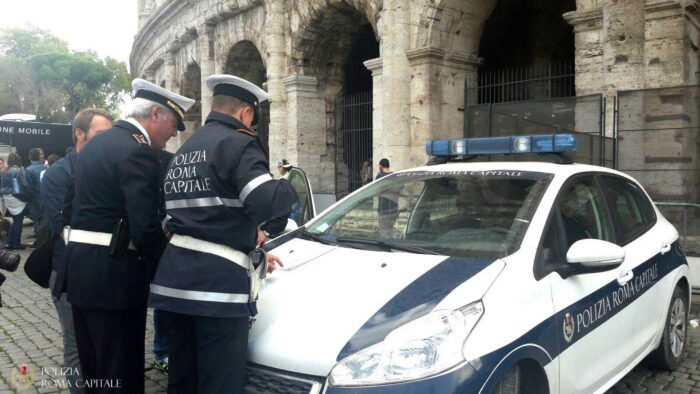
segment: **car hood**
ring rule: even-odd
[[[494,263],[494,259],[473,259],[408,253],[368,251],[329,245],[294,238],[270,252],[279,256],[285,265],[266,278],[259,294],[258,313],[249,336],[249,358],[251,362],[283,370],[317,376],[326,376],[338,360],[381,341],[394,329],[431,311],[457,288],[463,296],[465,286],[470,288],[465,303],[480,299],[497,276],[501,269],[484,269]]]

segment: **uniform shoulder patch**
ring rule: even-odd
[[[253,132],[249,130],[241,128],[235,130],[237,131],[246,134],[253,137],[254,137],[258,136]]]
[[[146,140],[143,135],[139,134],[132,134],[132,137],[140,144],[148,144]]]

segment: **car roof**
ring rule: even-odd
[[[613,174],[621,175],[629,178],[629,176],[608,168],[599,166],[575,163],[571,164],[560,164],[545,162],[524,162],[512,161],[510,162],[452,162],[444,164],[425,166],[399,171],[397,173],[417,171],[437,172],[446,171],[472,171],[509,170],[535,172],[549,173],[554,175],[567,177],[577,173],[588,172],[607,172]]]

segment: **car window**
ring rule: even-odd
[[[479,171],[433,172],[417,171],[396,174],[375,182],[366,188],[348,197],[333,209],[325,213],[309,227],[308,231],[325,237],[330,241],[342,243],[344,239],[351,237],[353,246],[359,246],[358,238],[363,244],[380,243],[397,246],[419,248],[443,255],[471,257],[501,257],[512,253],[517,249],[543,194],[552,178],[551,174],[515,171]]]
[[[618,227],[620,231],[620,243],[624,245],[634,240],[652,227],[656,220],[655,214],[652,206],[649,200],[640,188],[634,183],[623,178],[607,176],[603,176],[602,179],[610,200],[611,208],[618,221]]]
[[[614,242],[614,232],[612,222],[605,205],[604,195],[592,176],[585,176],[577,179],[565,187],[558,200],[558,208],[560,212],[566,240],[566,251],[578,240],[591,238]]]
[[[565,257],[565,242],[562,238],[561,224],[560,220],[559,211],[555,209],[551,217],[542,241],[540,258],[538,260],[542,262],[546,271],[545,274],[551,272],[552,268],[566,262]],[[539,278],[545,275],[540,275]]]
[[[289,218],[295,221],[299,227],[311,219],[311,214],[308,191],[303,173],[302,174],[299,170],[293,169],[290,174],[288,180],[298,195],[298,201],[293,206]]]

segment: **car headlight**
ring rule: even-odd
[[[435,311],[402,326],[389,333],[384,341],[343,359],[335,365],[330,374],[330,383],[334,386],[349,386],[381,384],[419,379],[439,373],[455,366],[464,361],[463,344],[483,314],[484,310],[482,302],[478,301],[454,311],[445,310]]]

